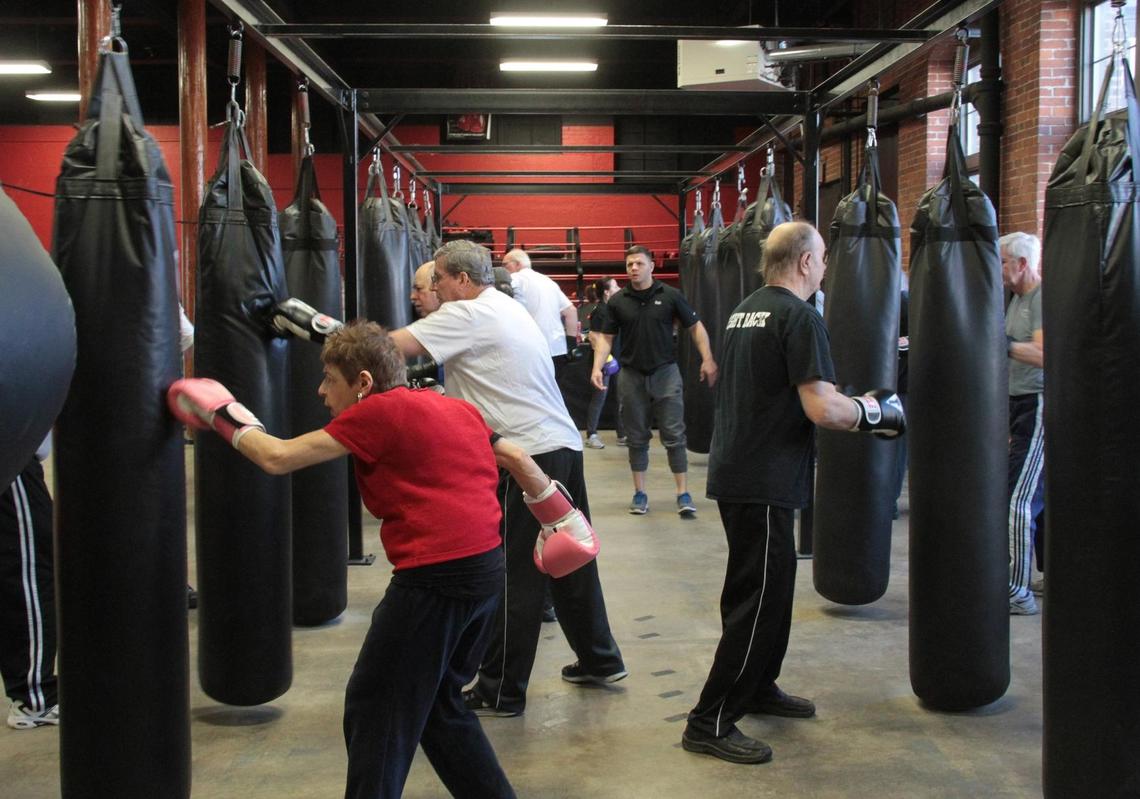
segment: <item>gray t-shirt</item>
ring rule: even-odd
[[[1006,334],[1016,342],[1031,342],[1035,331],[1043,328],[1042,319],[1041,284],[1023,295],[1014,295],[1007,309],[1006,316]],[[1042,368],[1031,366],[1010,357],[1009,362],[1009,395],[1013,396],[1043,392],[1044,381]]]

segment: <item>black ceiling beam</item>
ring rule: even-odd
[[[623,178],[648,180],[671,179],[684,179],[694,176],[693,171],[667,170],[614,170],[610,171],[590,170],[517,170],[428,170],[416,174],[420,177],[436,178],[449,177],[460,177],[464,178],[479,177],[495,178],[508,177],[533,178],[563,178],[580,177],[603,178]]]
[[[579,90],[557,89],[405,89],[367,88],[357,90],[358,108],[362,112],[434,115],[471,113],[508,114],[541,114],[621,116],[663,115],[676,116],[755,116],[759,114],[801,114],[807,109],[808,93],[785,91],[761,92],[736,92],[673,90]]]
[[[423,144],[394,146],[388,149],[394,152],[474,155],[503,154],[574,154],[597,153],[639,154],[695,154],[745,151],[751,148],[737,145],[652,145],[648,144],[618,145],[496,145],[468,144]]]
[[[778,41],[804,39],[818,41],[857,42],[902,42],[923,43],[931,37],[928,32],[919,30],[848,28],[694,26],[614,25],[594,29],[554,30],[497,27],[487,24],[399,24],[377,23],[325,23],[321,24],[265,24],[256,26],[262,36],[273,38],[400,39],[498,39],[514,41],[688,40]]]
[[[678,189],[678,183],[501,183],[441,183],[441,192],[446,195],[526,195],[530,194],[553,195],[635,195],[658,194],[675,196]]]

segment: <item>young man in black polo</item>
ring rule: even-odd
[[[602,367],[611,351],[614,337],[620,331],[623,341],[618,378],[618,391],[635,491],[629,510],[634,515],[648,512],[648,499],[645,489],[651,422],[656,421],[676,485],[678,512],[685,517],[697,511],[687,487],[687,460],[681,376],[677,363],[673,332],[675,321],[688,331],[701,356],[700,379],[713,387],[717,374],[717,365],[712,355],[706,330],[694,311],[679,291],[653,278],[654,263],[650,251],[643,246],[633,246],[626,253],[626,270],[630,283],[607,302],[609,315],[595,350],[591,379],[597,390],[603,387]]]

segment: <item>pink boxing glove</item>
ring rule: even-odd
[[[264,425],[247,409],[235,400],[232,394],[218,381],[205,378],[186,378],[175,381],[167,391],[167,403],[173,415],[182,422],[197,429],[212,429],[224,438],[236,449],[241,438],[251,430],[256,429],[264,432]]]
[[[536,541],[534,552],[534,562],[539,571],[557,578],[567,575],[596,558],[600,548],[596,534],[584,515],[573,504],[565,488],[553,479],[546,489],[535,498],[524,493],[524,501],[542,526]]]

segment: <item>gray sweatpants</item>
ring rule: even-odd
[[[666,447],[671,473],[680,474],[687,472],[687,459],[684,417],[682,377],[676,362],[661,367],[648,376],[629,368],[623,368],[618,373],[618,386],[622,420],[626,432],[631,471],[644,472],[648,467],[648,450],[651,437],[651,424],[656,422],[662,443]]]

